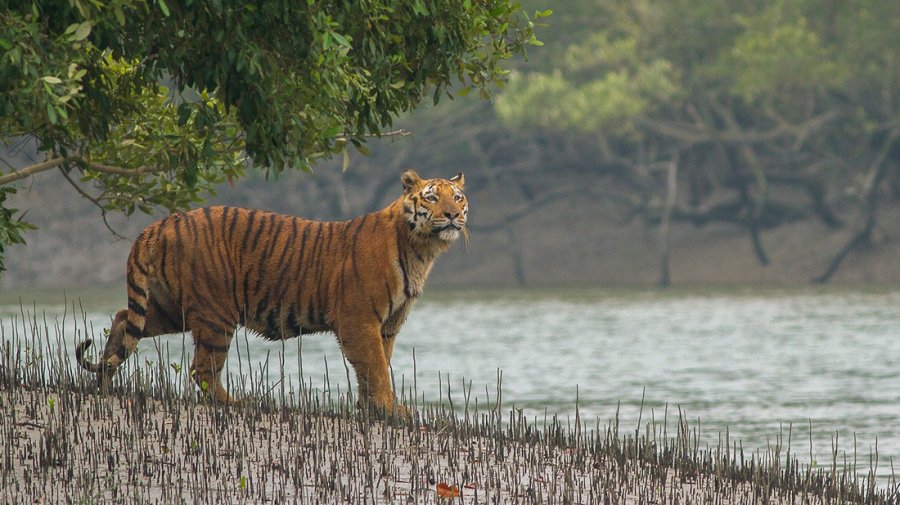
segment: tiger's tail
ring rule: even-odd
[[[92,339],[86,339],[86,340],[78,344],[75,349],[75,355],[77,363],[85,370],[92,373],[98,373],[100,370],[100,365],[96,363],[91,363],[88,359],[84,357],[84,353],[93,343]]]

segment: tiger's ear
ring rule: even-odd
[[[465,182],[465,180],[463,172],[459,172],[458,174],[450,179],[449,178],[450,182],[452,182],[461,189],[463,189]]]
[[[422,181],[420,177],[414,169],[406,169],[401,175],[401,181],[404,192],[408,193],[414,190]]]

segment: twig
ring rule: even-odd
[[[132,169],[118,167],[95,163],[85,160],[82,158],[78,158],[77,161],[82,163],[89,169],[104,173],[118,175],[131,176],[144,175],[148,174],[168,171],[169,167],[142,166]]]
[[[374,134],[368,134],[364,136],[368,137],[385,137],[400,136],[404,137],[413,135],[413,133],[407,130],[401,128],[401,129],[394,130],[389,132],[381,133],[376,135]]]
[[[40,429],[44,429],[47,427],[44,425],[36,422],[30,421],[22,421],[17,423],[15,423],[19,426],[31,427],[33,428]]]
[[[127,240],[127,237],[120,234],[112,228],[107,219],[107,211],[99,201],[84,191],[68,174],[63,167],[59,167],[60,171],[64,177],[75,190],[82,196],[91,202],[100,209],[103,222],[107,229],[118,239],[123,240]]]
[[[403,129],[399,129],[388,132],[380,133],[376,134],[370,133],[363,135],[363,137],[368,138],[379,138],[399,136],[404,137],[413,135],[413,133],[407,130]],[[333,139],[337,142],[341,142],[345,143],[349,142],[352,136],[345,134],[336,137]]]

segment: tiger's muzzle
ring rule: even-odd
[[[448,220],[432,224],[432,234],[446,242],[451,242],[456,240],[465,227],[465,222],[458,220]]]

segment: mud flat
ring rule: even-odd
[[[691,442],[690,432],[680,430],[665,441],[649,430],[638,436],[618,433],[614,426],[586,433],[556,425],[538,432],[513,414],[503,423],[491,413],[467,420],[433,409],[425,409],[426,419],[396,423],[372,418],[353,409],[317,408],[321,411],[258,405],[223,407],[189,399],[155,398],[140,392],[105,395],[62,387],[11,387],[8,383],[0,387],[0,436],[4,440],[0,464],[0,503],[588,503],[641,504],[760,503],[898,503],[897,488],[867,486],[865,480],[837,466],[816,472],[774,455],[747,457],[721,449],[701,449]]]
[[[418,414],[406,420],[390,420],[355,408],[355,399],[346,392],[333,394],[302,386],[296,391],[282,380],[272,385],[258,379],[266,375],[250,371],[231,387],[247,399],[236,408],[214,404],[192,386],[186,370],[165,359],[166,365],[130,362],[116,377],[113,391],[99,395],[89,376],[73,369],[70,346],[52,345],[47,335],[54,330],[36,319],[31,326],[0,337],[0,504],[51,503],[216,503],[391,504],[395,503],[602,504],[900,504],[900,487],[896,480],[876,481],[877,468],[859,469],[854,457],[834,452],[832,460],[814,467],[800,463],[788,442],[780,438],[765,452],[745,453],[738,442],[725,438],[715,447],[707,447],[685,419],[651,419],[630,428],[588,420],[530,419],[498,403],[490,405],[469,404],[457,406],[428,402],[398,384],[403,399]],[[42,354],[34,349],[37,338],[56,351]]]

